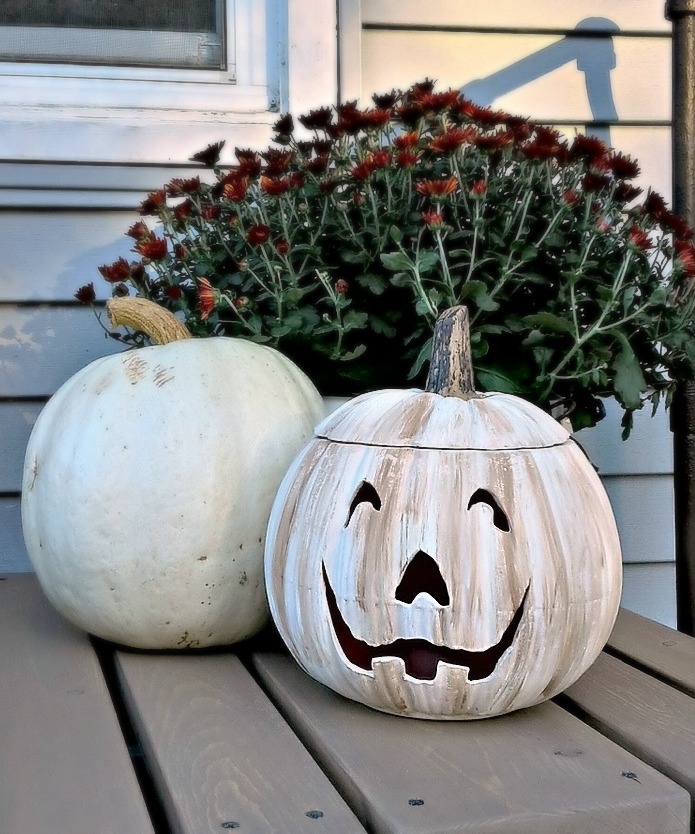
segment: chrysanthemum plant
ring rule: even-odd
[[[154,228],[140,220],[128,230],[138,260],[123,259],[99,269],[116,294],[134,292],[178,312],[195,335],[233,335],[276,346],[297,362],[326,394],[350,394],[373,388],[419,385],[427,368],[433,323],[439,312],[461,302],[469,307],[477,388],[513,392],[572,420],[575,429],[595,424],[603,416],[602,398],[615,397],[624,409],[624,434],[628,434],[634,410],[670,399],[678,381],[688,376],[695,357],[695,248],[692,230],[651,190],[644,195],[630,182],[640,173],[635,160],[583,134],[567,141],[554,129],[472,103],[455,90],[437,92],[428,79],[406,91],[373,96],[373,106],[362,110],[353,103],[317,109],[296,120],[286,114],[275,124],[273,146],[265,152],[236,149],[236,164],[221,165],[222,141],[191,158],[208,170],[188,179],[176,179],[146,197],[140,213],[157,218]],[[76,293],[85,302],[94,296],[90,284]],[[131,333],[122,338],[137,344],[143,337]]]

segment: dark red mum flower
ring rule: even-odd
[[[688,278],[695,278],[695,245],[690,241],[675,240],[674,243],[674,249],[676,253],[676,261],[685,273]]]
[[[260,182],[261,190],[271,196],[279,196],[290,190],[290,181],[286,178],[273,178],[265,176],[262,176]]]
[[[608,176],[601,174],[589,172],[582,178],[582,186],[585,192],[597,192],[606,189],[611,185],[611,181]]]
[[[514,135],[509,131],[497,131],[488,133],[476,133],[472,138],[472,142],[479,148],[483,150],[497,150],[511,146],[514,142]]]
[[[422,112],[439,113],[458,104],[460,97],[460,93],[456,90],[450,90],[438,93],[419,91],[413,93],[411,104],[418,106]]]
[[[688,240],[692,238],[695,233],[684,218],[669,210],[664,210],[659,215],[659,220],[663,226],[671,230],[676,238],[683,240]]]
[[[311,111],[306,115],[300,116],[299,121],[304,127],[310,130],[319,130],[328,128],[332,124],[333,116],[332,110],[328,107],[322,107]]]
[[[264,174],[267,176],[278,176],[284,174],[294,158],[294,153],[290,150],[281,151],[274,149],[270,149],[261,155],[266,163]]]
[[[606,158],[605,163],[607,168],[618,178],[626,180],[636,178],[640,173],[640,169],[638,163],[630,157],[619,152],[612,152]]]
[[[177,301],[181,299],[183,295],[182,289],[177,285],[167,285],[164,289],[164,293],[169,299],[173,301]]]
[[[393,88],[390,92],[381,94],[372,94],[372,100],[378,109],[392,109],[401,97],[402,93],[394,89]]]
[[[141,204],[139,209],[139,213],[145,215],[152,215],[157,214],[160,208],[166,204],[166,195],[165,190],[161,189],[149,193],[147,197]]]
[[[206,204],[201,207],[201,217],[207,222],[213,222],[218,219],[221,213],[221,206],[217,204]]]
[[[459,186],[458,178],[454,175],[446,179],[434,180],[424,180],[416,184],[416,190],[419,194],[433,198],[440,198],[452,194]]]
[[[128,261],[124,257],[119,257],[116,261],[109,265],[103,265],[97,268],[104,278],[108,283],[117,283],[126,281],[130,278],[131,272],[131,267]]]
[[[619,202],[629,203],[642,193],[642,189],[623,181],[616,185],[614,193],[615,199]]]
[[[173,212],[176,219],[183,222],[190,218],[194,208],[192,201],[188,199],[182,202],[181,202],[174,207]]]
[[[275,243],[275,248],[279,255],[287,255],[290,249],[290,244],[284,240],[280,240]]]
[[[242,149],[236,148],[235,151],[239,164],[236,169],[237,176],[255,178],[260,174],[262,166],[260,153],[247,149]]]
[[[487,183],[483,180],[475,180],[469,187],[469,193],[472,197],[477,198],[481,197],[485,195],[487,191]]]
[[[601,160],[607,153],[607,146],[602,140],[595,136],[585,135],[581,134],[576,136],[570,148],[570,157],[573,159],[583,158],[588,160],[591,164],[595,164]]]
[[[422,219],[426,226],[433,230],[440,230],[444,228],[445,224],[444,216],[442,212],[435,209],[431,209],[421,213]]]
[[[199,284],[198,297],[198,307],[202,321],[207,319],[214,310],[217,303],[216,293],[208,279],[203,276],[197,279]]]
[[[208,167],[213,167],[219,162],[221,151],[225,144],[224,140],[210,145],[203,150],[190,157],[190,161],[199,162]]]
[[[400,150],[408,150],[416,148],[418,146],[420,139],[420,134],[416,131],[410,131],[397,136],[393,141],[393,143],[396,148]]]
[[[280,117],[280,119],[273,125],[273,131],[278,134],[289,137],[294,132],[294,123],[292,115],[288,113]]]
[[[148,237],[150,234],[150,230],[146,223],[142,221],[138,221],[130,227],[126,233],[126,235],[136,240],[139,240]]]
[[[334,288],[336,292],[340,295],[344,295],[348,293],[350,286],[348,281],[340,277],[335,283]]]
[[[81,287],[74,293],[74,297],[82,304],[92,304],[96,299],[96,295],[93,282],[91,282]]]
[[[468,127],[465,128],[458,127],[447,130],[435,137],[430,143],[429,149],[443,153],[454,152],[463,145],[473,140],[477,133],[476,128]]]
[[[201,183],[200,177],[196,176],[196,177],[185,179],[176,178],[171,180],[165,187],[166,192],[173,197],[185,196],[192,193],[199,191]]]
[[[270,231],[269,227],[263,224],[258,223],[251,226],[248,230],[246,237],[247,242],[254,246],[266,243],[269,239],[270,235]]]
[[[649,188],[643,207],[646,213],[656,218],[662,213],[667,210],[667,205],[665,199],[659,194]]]
[[[330,156],[324,154],[317,156],[306,163],[306,170],[315,175],[323,174],[328,168]]]
[[[629,230],[628,237],[630,243],[642,251],[649,251],[653,246],[648,234],[636,224],[632,224]]]
[[[398,168],[409,168],[414,167],[422,156],[422,152],[416,152],[412,150],[404,150],[397,152],[395,158],[395,163]]]
[[[373,174],[375,167],[370,159],[366,158],[363,162],[356,165],[351,168],[350,171],[354,179],[361,182],[366,180]]]
[[[391,161],[391,155],[389,150],[385,149],[379,149],[370,154],[369,160],[375,169],[387,168]]]
[[[150,237],[140,240],[134,247],[136,251],[144,257],[154,261],[163,259],[167,252],[167,243],[166,239],[157,237],[156,235],[151,235]]]

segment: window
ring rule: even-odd
[[[149,0],[145,4],[139,0],[113,0],[107,3],[96,3],[91,0],[4,0],[0,9],[0,61],[67,62],[84,64],[189,67],[224,69],[226,64],[224,45],[225,0]]]
[[[149,0],[19,0],[0,0],[0,118],[3,124],[2,157],[11,161],[151,164],[184,164],[191,153],[225,136],[239,148],[265,143],[279,111],[294,109],[298,112],[336,99],[336,3],[318,3],[314,0]]]

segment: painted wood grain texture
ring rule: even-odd
[[[99,265],[112,263],[119,257],[135,259],[131,251],[134,241],[125,234],[130,225],[140,218],[134,209],[145,196],[144,192],[130,195],[131,212],[72,211],[59,213],[31,211],[5,214],[0,229],[0,247],[6,253],[0,290],[0,301],[74,301],[74,292],[85,283],[93,282],[99,299],[110,298],[111,287],[98,272]],[[93,326],[100,332],[97,322],[93,319]]]
[[[370,0],[362,5],[363,22],[367,24],[480,27],[534,29],[573,29],[588,18],[595,18],[588,26],[604,30],[617,26],[620,30],[670,32],[670,23],[665,19],[663,3],[657,0],[577,0],[571,3],[559,3],[555,0],[536,0],[532,3],[521,4],[516,0],[468,0],[464,4],[459,0],[440,0],[436,3],[427,4],[414,0]],[[349,4],[355,0],[346,0]]]
[[[0,669],[0,824],[3,834],[26,834],[47,831],[63,834],[147,834],[152,828],[98,662],[87,636],[68,625],[46,602],[33,576],[5,578],[0,584]]]
[[[684,787],[695,798],[695,699],[690,695],[680,692],[613,657],[603,654],[592,667],[565,694],[600,731]]]
[[[271,514],[266,545],[266,587],[273,617],[291,652],[310,674],[348,697],[386,711],[418,717],[462,719],[495,715],[535,704],[558,693],[591,664],[610,634],[620,598],[620,548],[609,501],[590,463],[555,420],[522,400],[497,393],[469,399],[414,392],[386,391],[361,395],[330,415],[316,430],[317,436],[296,459],[280,489]],[[398,592],[408,574],[417,576],[412,593],[404,598]],[[494,654],[514,621],[509,652]],[[474,665],[482,653],[497,659],[481,673]],[[434,658],[423,675],[416,669],[424,655]],[[428,573],[415,565],[424,558],[436,566]]]
[[[14,118],[6,122],[3,137],[3,158],[21,161],[76,162],[156,165],[163,163],[174,165],[186,163],[190,156],[213,142],[226,139],[240,147],[266,147],[271,137],[271,126],[277,119],[277,113],[256,113],[229,119],[226,113],[216,112],[188,114],[184,111],[160,111],[155,121],[150,113],[133,110],[117,112],[85,110],[81,118],[68,108],[56,112],[54,107],[29,107],[23,112],[13,114]]]
[[[123,346],[112,339],[106,337],[96,320],[92,310],[85,307],[17,307],[10,305],[0,305],[0,398],[6,397],[48,396],[77,371],[93,359],[123,350]]]
[[[421,834],[474,832],[528,834],[573,834],[635,834],[688,832],[689,799],[686,792],[550,702],[522,712],[485,721],[461,724],[411,721],[379,713],[341,698],[306,676],[287,656],[260,654],[254,657],[255,668],[293,727],[333,779],[365,825],[376,834]],[[639,783],[622,775],[626,771],[639,774]]]
[[[609,497],[620,533],[624,561],[629,563],[664,562],[674,561],[675,546],[673,480],[670,475],[629,475],[607,477],[602,480]]]
[[[623,570],[623,588],[621,604],[631,610],[672,628],[676,627],[676,598],[675,561],[663,563],[639,564],[625,564]]]
[[[557,36],[417,31],[366,30],[362,34],[362,84],[364,98],[394,86],[403,88],[428,76],[436,79],[441,87],[461,87],[473,100],[544,121],[565,120],[583,122],[594,120],[670,120],[671,50],[670,38],[615,37],[612,41],[604,38],[562,38]],[[588,68],[592,85],[597,85],[592,107],[587,90],[587,75],[579,67]]]
[[[0,403],[0,459],[3,463],[0,467],[0,493],[17,492],[21,489],[21,484],[24,455],[29,435],[41,408],[41,404],[33,402],[25,403]]]
[[[172,831],[178,834],[217,834],[224,829],[291,834],[353,833],[364,831],[329,781],[278,714],[238,659],[229,655],[175,656],[118,652],[117,661],[122,687],[151,771],[165,806]]]
[[[630,661],[636,662],[687,691],[691,696],[695,696],[695,640],[684,634],[626,610],[622,610],[619,615],[609,641],[611,648]]]
[[[0,574],[30,572],[32,568],[25,549],[22,532],[20,506],[20,496],[3,497],[0,500]]]
[[[577,432],[575,437],[587,454],[602,476],[627,475],[671,475],[673,471],[673,437],[670,430],[668,413],[662,406],[652,418],[650,408],[646,407],[634,414],[634,428],[626,442],[620,439],[622,410],[615,400],[605,400],[606,417],[595,427]]]

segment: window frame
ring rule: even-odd
[[[0,118],[3,122],[3,137],[0,143],[0,162],[25,162],[38,170],[37,164],[160,165],[186,165],[191,153],[224,137],[232,147],[257,146],[270,140],[272,126],[280,112],[300,112],[337,101],[337,3],[325,0],[228,0],[227,24],[235,61],[235,78],[218,70],[204,70],[19,63],[0,63]]]

